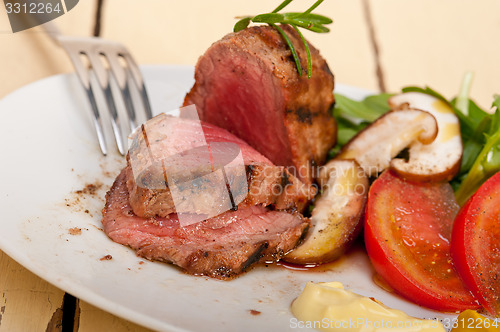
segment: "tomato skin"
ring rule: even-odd
[[[489,313],[496,316],[500,315],[500,171],[484,183],[462,208],[457,216],[453,228],[451,244],[451,253],[455,267],[464,282],[471,290],[479,301]]]
[[[372,264],[379,275],[396,291],[408,299],[422,306],[437,310],[448,311],[460,310],[462,309],[449,308],[439,305],[438,300],[443,301],[443,299],[436,299],[433,295],[430,296],[423,291],[406,276],[406,274],[397,267],[397,263],[392,263],[390,256],[388,257],[385,252],[369,224],[365,224],[365,245]]]
[[[378,274],[398,293],[417,304],[440,311],[456,311],[480,307],[474,297],[463,285],[452,265],[449,250],[449,241],[453,220],[458,209],[451,187],[447,183],[433,184],[416,184],[402,180],[390,171],[386,171],[372,184],[368,196],[365,220],[365,245],[371,261]]]

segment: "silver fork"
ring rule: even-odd
[[[102,89],[106,102],[117,147],[120,154],[125,155],[126,149],[124,144],[119,115],[111,87],[111,82],[113,78],[121,92],[128,117],[130,132],[138,126],[136,113],[132,99],[129,81],[129,76],[134,81],[133,86],[137,89],[144,108],[146,119],[152,118],[152,111],[141,73],[131,54],[122,44],[95,37],[75,37],[63,36],[53,23],[49,22],[41,25],[58,45],[65,49],[71,60],[78,76],[86,92],[91,107],[93,120],[100,148],[103,155],[108,155],[107,146],[100,113],[107,111],[98,109],[94,91],[96,84],[92,82],[91,75],[95,74],[98,84],[98,88]],[[85,63],[84,57],[89,63]]]

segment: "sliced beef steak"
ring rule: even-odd
[[[295,246],[308,226],[308,222],[297,213],[270,211],[260,205],[238,209],[187,227],[181,227],[174,213],[166,218],[144,218],[136,216],[129,203],[126,181],[126,170],[123,170],[106,196],[106,204],[103,210],[102,224],[107,235],[115,242],[129,246],[137,251],[138,255],[148,259],[174,263],[189,273],[205,275],[217,278],[229,278],[245,270],[253,263],[261,261],[276,261]]]
[[[147,128],[135,134],[128,156],[128,166],[125,172],[127,187],[130,194],[130,203],[135,214],[142,217],[166,217],[173,213],[190,213],[203,214],[203,211],[212,211],[216,208],[222,207],[207,216],[214,216],[227,210],[226,206],[231,206],[231,197],[227,195],[227,189],[222,178],[213,175],[213,163],[208,162],[216,156],[223,160],[228,149],[224,144],[228,143],[238,147],[241,154],[243,166],[239,172],[230,165],[225,167],[227,180],[230,185],[231,193],[241,198],[236,201],[237,209],[254,205],[272,206],[278,210],[294,210],[301,211],[316,192],[315,187],[303,183],[291,174],[285,167],[273,165],[269,160],[247,144],[227,131],[210,124],[172,117],[165,115],[160,115],[147,122]],[[175,186],[174,198],[169,185],[168,176],[176,176],[190,185],[181,190],[181,186]],[[178,158],[161,159],[147,156],[154,153],[159,156],[167,156],[177,153]],[[192,190],[193,185],[198,189],[196,193]]]
[[[333,91],[334,85],[333,76],[327,64],[316,49],[310,45],[312,60],[312,77],[308,80],[307,73],[299,75],[290,51],[280,34],[273,27],[259,26],[245,29],[237,33],[231,33],[212,45],[198,61],[195,72],[195,84],[185,98],[184,105],[196,104],[201,120],[226,129],[241,138],[272,161],[275,165],[286,166],[303,181],[310,183],[313,176],[311,170],[312,166],[324,163],[328,150],[334,145],[336,138],[336,125],[331,111],[334,101]],[[307,72],[307,59],[306,52],[299,35],[290,26],[282,26],[296,48],[303,69]]]

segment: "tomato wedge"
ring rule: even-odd
[[[385,171],[372,185],[369,192],[365,220],[365,242],[368,254],[375,269],[396,292],[419,305],[442,311],[456,311],[480,307],[470,291],[465,288],[460,278],[454,269],[450,254],[450,240],[454,218],[459,209],[451,186],[447,183],[413,183],[405,181],[390,171]]]
[[[456,268],[465,283],[472,291],[488,312],[496,316],[500,315],[500,173],[497,173],[482,185],[461,209],[454,223],[451,244],[451,254]]]

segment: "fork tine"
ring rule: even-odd
[[[105,157],[107,154],[107,146],[106,141],[103,130],[101,118],[98,109],[94,93],[91,87],[90,89],[85,89],[87,93],[87,95],[93,111],[93,119],[94,125],[98,139],[99,145],[102,153]]]
[[[124,147],[122,135],[119,118],[118,114],[110,86],[108,82],[108,86],[104,89],[107,105],[112,117],[111,118],[111,122],[118,150],[119,150],[120,154],[124,156],[126,152]]]
[[[135,85],[141,98],[147,120],[152,118],[151,106],[140,70],[130,54],[122,44],[103,40],[96,38],[87,38],[58,36],[57,40],[69,55],[80,79],[86,91],[92,108],[94,124],[103,155],[107,154],[104,132],[100,116],[102,111],[98,109],[94,92],[98,84],[104,95],[118,151],[123,155],[126,153],[120,120],[115,101],[115,92],[111,85],[111,79],[116,82],[120,90],[127,112],[129,125],[132,132],[139,125],[131,94],[131,85]],[[90,70],[82,59],[83,54],[88,60],[90,64]],[[98,81],[90,79],[93,72]],[[124,66],[120,62],[120,57],[125,61]],[[104,65],[104,57],[109,67]]]
[[[125,104],[129,119],[130,132],[132,132],[138,127],[136,112],[135,112],[132,100],[129,86],[127,78],[124,88],[122,90],[122,94]]]
[[[74,66],[78,77],[81,83],[85,90],[91,107],[92,113],[92,117],[98,141],[101,151],[103,155],[107,155],[107,147],[106,140],[104,134],[102,122],[100,114],[97,105],[94,93],[90,83],[90,76],[88,68],[86,68],[80,58],[80,53],[75,52],[70,48],[63,44],[62,44]]]
[[[147,92],[145,86],[143,78],[138,66],[128,51],[126,51],[121,54],[122,58],[126,61],[128,67],[132,75],[132,77],[139,91],[146,115],[146,119],[148,120],[152,118],[152,111]]]
[[[106,57],[110,66],[111,71],[115,80],[119,87],[123,98],[128,117],[130,129],[130,132],[134,131],[138,126],[137,119],[132,100],[128,80],[128,69],[121,66],[118,60],[119,54],[114,53],[106,52]]]
[[[87,55],[93,70],[96,75],[100,85],[104,92],[108,110],[111,116],[111,121],[112,127],[114,134],[117,147],[121,155],[125,155],[125,148],[123,142],[123,136],[121,131],[119,115],[118,114],[112,93],[111,88],[109,71],[104,67],[100,59],[100,54],[96,52],[88,52]]]

